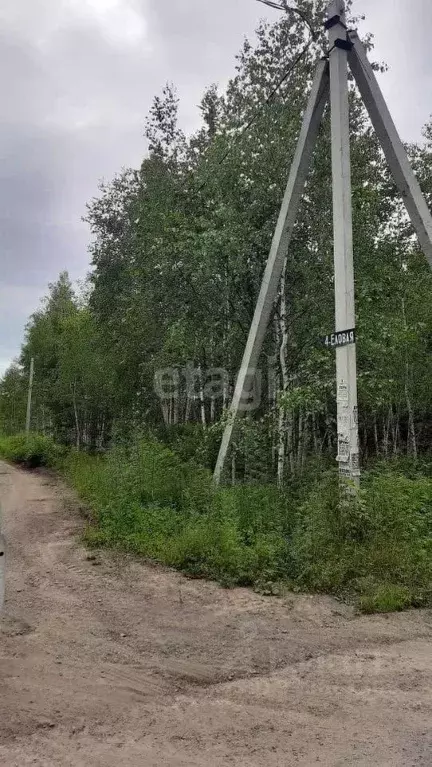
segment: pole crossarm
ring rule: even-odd
[[[352,48],[348,55],[349,64],[378,137],[396,184],[400,192],[424,253],[432,268],[432,217],[422,192],[418,181],[413,171],[405,149],[397,131],[372,67],[367,57],[365,49],[358,36],[357,32],[350,31],[348,37],[352,44]]]
[[[329,69],[327,60],[321,60],[318,65],[304,117],[292,166],[263,279],[239,374],[237,379],[233,398],[222,440],[214,475],[215,482],[219,483],[231,441],[235,422],[239,414],[245,411],[249,391],[256,374],[256,370],[270,317],[276,296],[306,181],[314,148],[325,108],[329,98]]]

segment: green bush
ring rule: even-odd
[[[196,575],[211,577],[226,585],[253,585],[264,582],[285,579],[289,554],[287,542],[277,533],[249,533],[247,540],[242,533],[236,517],[213,512],[208,517],[191,520],[185,525],[180,534],[171,539],[167,555],[169,564]]]
[[[0,438],[0,456],[7,460],[24,466],[27,468],[35,468],[43,466],[55,466],[61,455],[61,448],[56,444],[52,438],[43,435],[32,433],[28,435],[24,434]]]
[[[373,578],[377,583],[390,584],[410,592],[410,603],[423,602],[425,593],[430,592],[432,581],[432,480],[426,477],[412,479],[396,474],[387,473],[382,475],[372,474],[364,478],[362,491],[355,497],[347,498],[343,503],[339,502],[337,478],[331,477],[315,488],[299,511],[299,523],[293,538],[293,556],[296,577],[305,586],[316,590],[335,591],[352,587],[359,578]]]
[[[292,526],[293,515],[289,513],[287,499],[274,488],[237,487],[217,490],[209,472],[190,463],[183,463],[174,452],[155,441],[140,440],[128,449],[123,447],[115,448],[103,459],[71,453],[64,464],[64,472],[83,500],[88,503],[93,513],[93,525],[86,530],[85,538],[89,545],[117,546],[186,571],[194,575],[212,577],[225,584],[253,584],[259,581],[284,578],[289,558],[287,532]]]

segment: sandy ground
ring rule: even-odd
[[[0,494],[8,546],[6,604],[0,627],[0,765],[23,767],[30,765],[85,767],[144,767],[228,765],[259,767],[301,765],[406,767],[432,764],[432,612],[424,611],[385,617],[361,617],[329,598],[294,595],[284,599],[265,598],[243,589],[226,591],[214,584],[188,580],[178,574],[105,553],[92,559],[76,540],[82,524],[77,507],[60,484],[40,475],[28,473],[0,464]]]

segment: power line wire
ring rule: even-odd
[[[289,6],[285,0],[281,0],[282,5],[277,3],[272,0],[256,0],[259,2],[267,6],[277,10],[284,11],[288,13],[293,13],[298,15],[307,26],[314,42],[318,39],[318,35],[307,16],[304,12],[299,9],[295,7]]]

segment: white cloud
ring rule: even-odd
[[[99,26],[104,37],[114,45],[135,45],[143,41],[147,32],[147,25],[141,12],[132,0],[69,0],[70,7],[77,16],[86,19],[90,18]]]
[[[110,44],[116,46],[135,46],[144,42],[147,35],[147,25],[144,15],[147,0],[34,0],[30,3],[26,0],[11,0],[0,5],[0,26],[2,30],[7,30],[42,50],[46,47],[57,32],[79,25],[96,26],[102,37]]]

